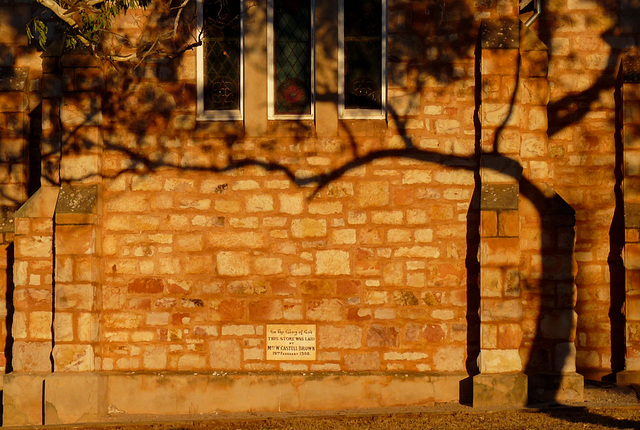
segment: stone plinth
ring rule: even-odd
[[[495,373],[491,374],[482,374],[476,375],[473,379],[473,407],[494,407],[503,406],[522,407],[527,404],[527,376],[522,373]]]

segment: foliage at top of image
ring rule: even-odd
[[[36,0],[53,14],[53,20],[43,18],[45,14],[35,17],[28,23],[26,31],[30,41],[35,40],[43,50],[52,42],[53,37],[50,33],[50,26],[54,25],[63,38],[65,49],[81,48],[88,49],[94,56],[114,62],[129,62],[138,64],[149,57],[165,57],[174,58],[183,52],[200,44],[199,37],[195,35],[189,23],[185,23],[183,13],[193,0],[161,0],[153,3],[149,0]],[[115,20],[122,17],[132,9],[143,9],[148,11],[148,20],[140,30],[140,36],[134,39],[129,35],[122,34],[113,30]],[[152,32],[148,27],[152,23]]]

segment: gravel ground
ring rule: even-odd
[[[46,430],[69,429],[83,430],[97,428],[104,430],[237,430],[241,429],[256,430],[297,429],[301,430],[410,429],[601,429],[640,429],[640,403],[636,392],[631,387],[621,388],[604,383],[586,383],[584,402],[567,405],[543,405],[537,408],[520,409],[480,410],[458,404],[440,404],[429,406],[322,412],[300,412],[260,414],[256,413],[211,415],[183,417],[178,420],[166,421],[166,417],[128,417],[126,422],[114,422],[100,425],[46,426]]]

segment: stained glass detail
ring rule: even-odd
[[[238,0],[209,0],[204,3],[204,36],[203,40],[204,56],[204,110],[240,110],[240,61],[241,57],[240,4]]]
[[[275,83],[275,114],[311,114],[311,11],[310,0],[274,0],[274,17]]]
[[[382,106],[382,21],[381,0],[344,0],[344,27],[345,89],[345,109],[371,109],[380,110]]]

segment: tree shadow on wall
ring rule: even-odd
[[[105,84],[102,111],[106,117],[102,144],[83,133],[83,124],[64,133],[60,147],[63,157],[83,153],[99,147],[106,154],[125,163],[106,176],[112,178],[127,173],[144,174],[163,169],[182,171],[222,173],[253,167],[283,174],[299,187],[311,187],[312,197],[338,179],[378,160],[394,159],[409,160],[471,172],[474,176],[475,186],[467,214],[466,263],[467,271],[467,371],[471,377],[478,373],[477,361],[480,335],[480,292],[478,282],[479,217],[481,180],[480,175],[480,124],[478,120],[479,88],[476,79],[475,107],[476,144],[472,155],[457,155],[417,147],[410,133],[411,106],[405,111],[391,100],[388,126],[402,131],[402,147],[361,149],[356,146],[360,132],[351,129],[348,123],[341,124],[345,141],[351,144],[351,153],[341,165],[302,175],[295,165],[279,158],[278,143],[271,139],[263,139],[257,155],[238,150],[245,131],[239,123],[203,124],[195,122],[193,103],[196,91],[194,83],[177,82],[179,60],[157,59],[137,68],[108,74]],[[520,183],[520,194],[533,205],[540,221],[542,254],[539,279],[539,315],[532,331],[531,355],[526,367],[530,383],[541,400],[554,399],[562,387],[558,375],[574,357],[575,297],[573,266],[574,211],[555,193],[518,175],[524,169],[519,161],[493,152],[491,159],[483,163],[483,168],[509,174]],[[412,3],[410,21],[390,23],[390,71],[392,84],[405,93],[434,94],[434,103],[456,104],[450,89],[463,80],[456,63],[474,60],[469,53],[475,46],[477,24],[470,7],[463,1],[432,3],[427,7]],[[565,104],[558,102],[550,108],[550,134],[582,119],[579,115],[559,119],[552,109]],[[209,154],[207,163],[191,163],[188,156],[190,151]],[[291,135],[291,141],[313,138],[313,132],[303,122],[304,133]],[[322,101],[336,101],[333,90],[319,88],[318,93],[327,95]],[[198,142],[198,139],[218,140],[221,146]],[[323,46],[330,58],[335,54],[335,46]],[[548,379],[540,388],[535,385],[537,377]],[[174,156],[177,147],[184,148],[180,159]],[[393,25],[398,25],[400,37],[394,38]],[[419,37],[414,38],[409,28],[418,28]],[[457,91],[472,91],[461,83]],[[55,183],[59,179],[52,175],[49,180]],[[406,81],[415,72],[417,78]]]

